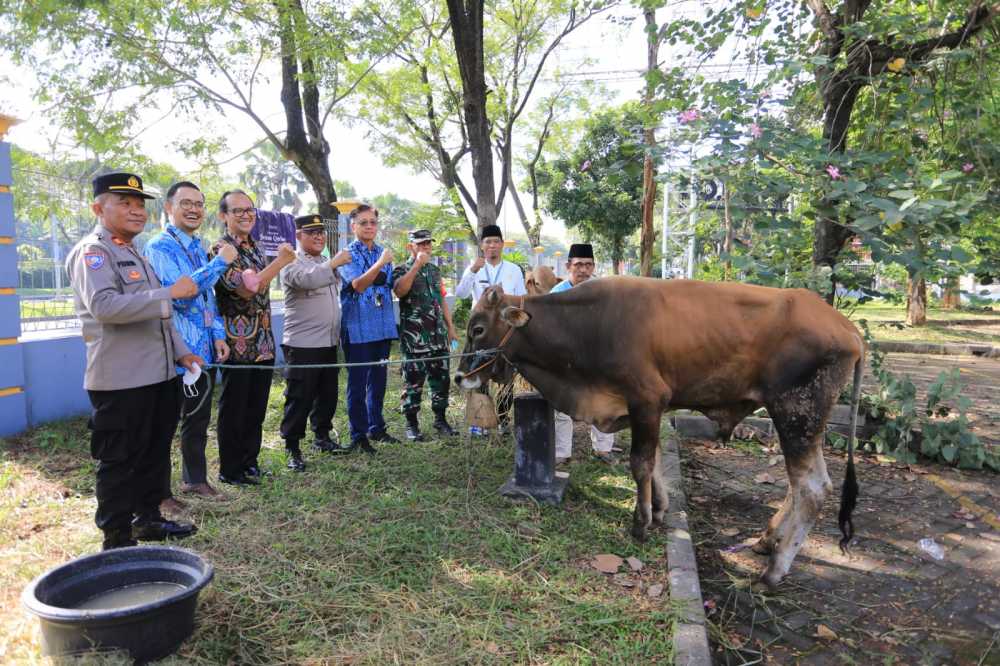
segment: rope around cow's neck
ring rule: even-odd
[[[469,372],[464,374],[463,379],[466,379],[480,372],[495,363],[498,358],[502,356],[509,363],[509,359],[503,354],[502,350],[512,335],[515,330],[514,326],[508,323],[509,328],[501,339],[497,347],[487,350],[482,350],[476,353],[490,356],[489,360],[484,362]],[[523,310],[526,296],[522,295],[519,307]]]

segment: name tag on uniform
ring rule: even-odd
[[[127,261],[119,261],[117,262],[117,266],[122,267],[135,266],[136,264],[135,262],[130,260],[125,260]]]

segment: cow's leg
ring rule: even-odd
[[[760,553],[770,551],[770,559],[762,577],[766,584],[773,587],[779,583],[788,572],[795,557],[805,540],[821,509],[826,495],[832,488],[822,452],[826,422],[832,407],[850,369],[847,364],[838,362],[820,367],[806,383],[783,392],[767,406],[779,436],[788,474],[789,488],[784,504],[770,522],[755,550]]]
[[[630,466],[637,488],[637,495],[631,534],[637,541],[644,541],[653,519],[653,479],[657,471],[658,450],[659,444],[658,440],[660,424],[661,412],[658,408],[643,407],[630,407],[629,412],[632,437],[630,456]]]
[[[666,481],[662,467],[661,452],[658,440],[655,448],[654,465],[652,477],[652,521],[653,525],[662,525],[664,521],[664,517],[669,505],[669,499]]]
[[[783,502],[779,509],[771,518],[766,529],[756,543],[752,546],[752,550],[757,553],[763,555],[769,555],[773,552],[775,543],[775,536],[781,523],[785,518],[792,503],[792,498],[793,494],[790,486]]]

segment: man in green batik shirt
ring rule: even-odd
[[[421,359],[448,355],[449,340],[458,340],[444,296],[445,292],[439,268],[430,261],[434,241],[429,230],[422,229],[409,232],[407,248],[411,256],[406,263],[394,269],[392,277],[393,290],[400,302],[400,344],[404,362],[402,366],[404,385],[402,400],[402,410],[407,420],[407,438],[412,441],[424,441],[417,419],[425,377],[430,387],[432,408],[435,415],[434,428],[443,435],[450,436],[456,434],[446,420],[450,382],[448,358],[426,362]]]

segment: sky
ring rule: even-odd
[[[626,29],[599,16],[565,39],[546,71],[552,72],[555,67],[575,72],[579,80],[596,79],[606,86],[617,102],[636,97],[642,84],[641,70],[645,67],[646,50],[641,15],[629,4],[614,12],[615,16],[634,16],[635,20]],[[430,203],[436,201],[437,182],[430,174],[413,172],[405,168],[387,167],[371,148],[362,126],[350,127],[333,120],[327,127],[326,136],[332,147],[331,171],[334,179],[350,182],[362,199],[389,192],[417,201]],[[31,72],[15,67],[0,53],[0,86],[6,89],[1,109],[26,120],[9,132],[7,139],[20,147],[46,155],[56,137],[68,135],[51,122],[30,97],[34,82]],[[171,148],[175,140],[196,137],[199,128],[184,117],[169,117],[153,123],[152,117],[141,121],[151,125],[139,139],[139,144],[153,160],[171,164],[181,172],[194,168],[194,164]],[[234,112],[225,116],[205,119],[211,127],[221,129],[231,136],[230,153],[219,160],[225,161],[253,146],[263,135],[246,115]],[[521,232],[521,227],[511,202],[507,200],[502,208],[498,224],[514,232]],[[272,107],[262,106],[259,114],[283,128],[282,109],[276,95],[271,95]],[[547,219],[542,233],[568,241],[565,228],[559,221]],[[224,175],[235,179],[244,166],[242,157],[227,162],[223,169]],[[471,184],[471,160],[466,159],[467,182]],[[544,79],[535,95],[544,92]]]

